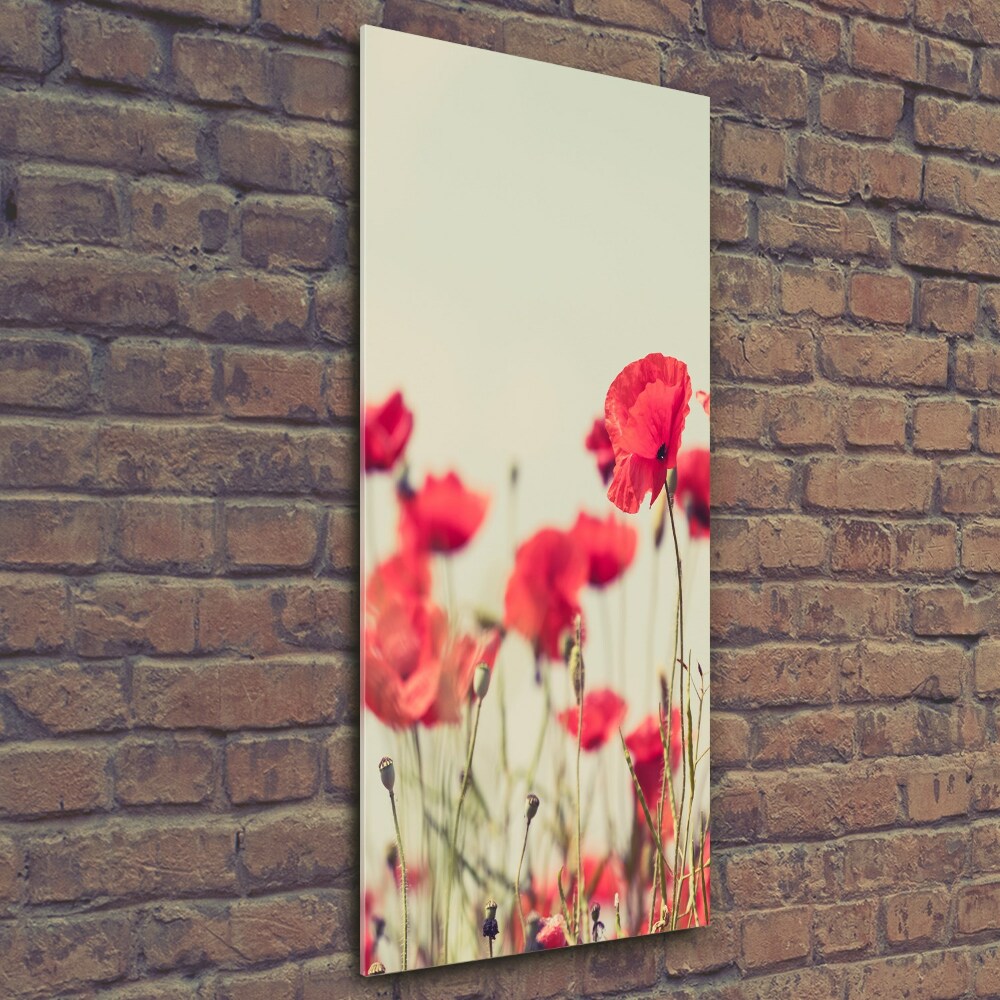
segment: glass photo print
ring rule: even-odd
[[[377,974],[582,945],[615,948],[615,940],[707,925],[710,918],[709,717],[709,100],[703,97],[367,26],[362,32],[361,379],[361,972]]]

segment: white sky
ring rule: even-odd
[[[612,509],[583,441],[614,377],[626,364],[656,350],[685,360],[695,389],[709,389],[709,101],[702,97],[366,26],[362,33],[362,391],[366,401],[380,401],[399,387],[416,418],[407,454],[414,484],[454,467],[468,485],[493,496],[488,522],[452,567],[460,612],[484,605],[499,614],[511,562],[511,524],[520,542],[544,524],[569,528],[581,508],[604,517]],[[626,732],[654,708],[656,689],[647,661],[652,562],[649,510],[629,518],[642,534],[625,596],[613,590],[605,609],[592,591],[583,605],[590,622],[588,684],[612,683],[631,703]],[[392,735],[365,712],[362,749],[364,832],[367,871],[379,873],[392,822],[377,775],[377,760],[394,746]],[[691,548],[686,564],[687,638],[696,659],[708,670],[708,554],[705,542]],[[392,550],[395,513],[390,482],[382,475],[363,484],[365,563],[369,567]],[[539,702],[528,645],[509,639],[500,657],[510,692],[524,691],[515,713],[523,745],[535,742]],[[671,619],[673,566],[662,551],[655,641],[660,664],[665,662]],[[708,420],[694,397],[683,443],[708,446]],[[516,512],[510,511],[507,472],[515,459],[521,468]],[[627,602],[626,654],[610,663],[598,651],[622,648],[621,608]],[[484,755],[496,744],[496,720],[484,709]],[[560,677],[556,704],[566,705]]]

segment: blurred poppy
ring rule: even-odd
[[[611,512],[604,520],[582,512],[571,530],[571,535],[589,559],[588,578],[590,584],[597,587],[603,587],[620,577],[631,564],[636,552],[637,533],[631,526],[621,521]]]
[[[667,471],[675,466],[682,433],[689,408],[691,384],[686,365],[677,359],[659,354],[651,354],[628,365],[616,376],[607,393],[605,405],[606,426],[615,455],[615,468],[607,497],[620,509],[628,513],[637,512],[646,494],[651,493],[650,505],[655,501],[665,483]]]
[[[481,636],[460,635],[452,637],[448,640],[444,651],[437,695],[420,721],[429,726],[444,723],[454,724],[461,721],[461,712],[469,700],[474,672],[479,663],[484,662],[493,670],[502,634],[496,629],[490,629]]]
[[[363,935],[362,973],[366,974],[377,957],[377,948],[382,924],[381,919],[373,914],[375,903],[374,893],[370,890],[366,890],[364,894],[363,917],[364,930]]]
[[[585,445],[588,450],[594,453],[598,471],[605,485],[610,482],[615,464],[615,456],[604,418],[596,418],[585,440]]]
[[[685,512],[688,521],[689,533],[692,539],[706,538],[710,536],[710,451],[705,448],[693,448],[680,451],[677,464],[677,482],[675,492],[676,501]]]
[[[489,496],[466,489],[456,473],[450,472],[441,478],[429,474],[420,490],[414,491],[404,484],[399,487],[400,509],[400,534],[405,548],[447,554],[457,551],[464,547],[482,524],[489,504]]]
[[[598,688],[586,693],[583,700],[583,722],[581,742],[582,749],[589,751],[600,748],[613,736],[627,714],[627,704],[618,694],[609,688]],[[557,715],[558,721],[575,740],[577,736],[579,710],[577,706],[572,706]]]
[[[505,596],[505,624],[520,633],[533,643],[537,655],[544,654],[553,660],[561,657],[560,637],[570,629],[579,610],[579,591],[588,579],[588,558],[569,533],[551,528],[543,528],[517,548],[515,565],[507,585]]]
[[[647,716],[626,738],[626,745],[632,758],[634,770],[648,808],[654,816],[659,800],[663,771],[663,747],[660,734],[658,713],[654,712]],[[680,764],[682,753],[682,729],[680,709],[674,706],[671,714],[670,733],[670,763],[672,771],[676,771]]]
[[[704,408],[706,415],[710,415],[710,393],[706,392],[702,390],[698,390],[695,394],[697,400]]]
[[[430,596],[431,582],[430,567],[426,553],[417,550],[405,549],[384,560],[376,567],[369,576],[366,588],[367,612],[376,612],[394,597],[409,598],[417,600]]]
[[[540,926],[535,939],[537,944],[541,950],[550,950],[568,946],[569,942],[568,931],[565,918],[559,914],[540,920]]]
[[[685,876],[681,883],[679,891],[677,927],[681,929],[707,925],[710,917],[710,876],[711,870],[709,863],[711,854],[710,841],[710,834],[706,833],[705,840],[698,863],[694,871],[694,904],[692,909],[691,902],[691,889],[692,877],[689,869],[685,872]],[[672,897],[667,903],[672,903]]]
[[[395,391],[382,405],[366,405],[364,425],[364,456],[366,472],[391,470],[400,457],[409,439],[413,425],[413,414],[405,405],[401,392]]]

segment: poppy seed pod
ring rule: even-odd
[[[491,671],[489,667],[485,662],[481,662],[477,666],[475,670],[473,682],[473,689],[476,696],[481,702],[484,699],[489,689],[491,678]]]
[[[379,761],[379,771],[381,780],[384,786],[391,794],[394,790],[395,778],[394,764],[392,758],[385,756]]]
[[[601,912],[601,907],[599,903],[594,903],[591,908],[590,913],[591,919],[593,923],[597,923],[599,921]]]
[[[368,976],[385,974],[386,970],[384,965],[379,961],[375,961],[370,966],[367,973]]]
[[[529,793],[526,798],[525,815],[529,824],[537,813],[539,807],[540,801],[537,795],[533,793]]]

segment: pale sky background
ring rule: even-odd
[[[512,524],[519,543],[545,524],[569,529],[581,508],[603,517],[613,509],[583,443],[614,376],[628,363],[656,350],[687,362],[694,389],[709,389],[709,99],[366,26],[362,31],[362,394],[367,402],[380,402],[399,387],[416,420],[406,455],[415,487],[427,474],[457,470],[466,484],[493,497],[487,521],[468,548],[452,560],[459,614],[483,606],[502,616],[504,587],[512,565]],[[656,705],[655,677],[647,662],[653,549],[650,511],[621,516],[640,531],[639,551],[625,588],[612,588],[605,603],[589,588],[583,598],[589,625],[588,684],[616,686],[630,703],[626,734]],[[385,844],[392,839],[391,813],[376,770],[380,756],[411,748],[364,711],[362,739],[363,866],[371,880],[382,879]],[[539,727],[541,701],[527,644],[512,636],[500,655],[517,730],[510,737],[529,756]],[[362,487],[364,558],[367,569],[392,552],[396,507],[389,478],[370,475]],[[687,644],[708,673],[708,545],[703,541],[687,550],[685,587]],[[673,601],[673,567],[666,544],[661,552],[655,645],[658,665],[666,665]],[[486,700],[474,771],[484,773],[498,741],[497,717]],[[682,444],[708,446],[708,420],[694,396]],[[513,460],[521,468],[515,511],[511,510],[508,477]],[[558,709],[570,704],[561,675],[555,689]],[[611,792],[627,814],[629,789]],[[623,660],[621,613],[627,603]],[[688,535],[680,517],[682,554]]]

